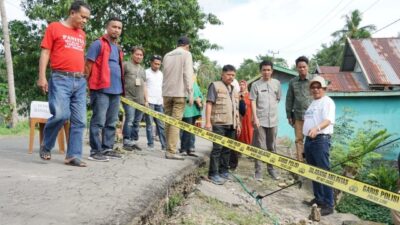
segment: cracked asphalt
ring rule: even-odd
[[[59,154],[57,144],[52,153],[52,159],[48,161],[40,160],[38,153],[39,147],[37,133],[35,138],[34,153],[28,155],[28,137],[24,136],[0,137],[0,224],[9,225],[44,225],[88,224],[92,225],[103,224],[135,224],[150,208],[154,204],[164,197],[172,183],[181,179],[184,174],[189,173],[197,168],[199,163],[211,149],[211,143],[201,138],[196,138],[196,150],[199,158],[188,157],[183,161],[169,160],[164,158],[164,153],[158,150],[150,151],[145,149],[147,141],[142,132],[139,142],[144,151],[138,153],[129,153],[122,159],[117,159],[106,162],[95,162],[86,160],[90,149],[85,138],[83,159],[88,163],[88,167],[81,168],[64,165],[64,155]],[[160,149],[158,141],[155,149]]]

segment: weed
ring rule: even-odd
[[[371,202],[357,197],[349,194],[345,194],[336,208],[338,212],[345,213],[351,213],[355,215],[364,220],[374,221],[382,223],[393,224],[391,220],[390,211],[389,209]]]
[[[164,211],[165,215],[170,216],[172,216],[173,213],[175,208],[183,203],[184,199],[184,197],[181,193],[177,193],[177,194],[171,196],[167,198],[167,201],[165,205],[164,206]]]

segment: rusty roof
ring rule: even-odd
[[[361,74],[349,72],[340,72],[338,73],[330,73],[320,74],[320,76],[324,77],[324,79],[330,82],[327,88],[328,92],[357,92],[368,91],[368,86],[363,79],[359,79],[360,75]]]
[[[355,61],[359,63],[361,71],[362,71],[370,86],[400,86],[400,38],[370,38],[368,39],[349,39],[346,47],[350,47],[352,51],[345,50],[344,65],[348,67],[347,69],[342,66],[342,70],[355,69],[356,64]],[[349,68],[347,63],[346,65],[346,60],[352,64]]]
[[[317,71],[319,74],[323,74],[328,73],[326,74],[333,73],[339,73],[340,69],[340,67],[338,66],[319,66],[317,67]]]

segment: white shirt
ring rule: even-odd
[[[149,68],[145,71],[146,73],[146,81],[148,96],[148,102],[151,104],[162,105],[163,103],[162,90],[163,77],[163,73],[159,70],[155,72],[150,68]]]
[[[315,100],[314,99],[306,111],[304,116],[303,135],[308,136],[309,131],[314,127],[316,127],[323,121],[327,119],[331,122],[330,125],[323,129],[319,131],[318,130],[318,134],[333,134],[333,125],[335,121],[335,104],[333,100],[329,97],[325,96],[319,99]]]

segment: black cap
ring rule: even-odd
[[[189,45],[190,44],[190,40],[189,38],[185,36],[181,36],[178,40],[177,45],[178,43],[178,47],[179,46]]]

